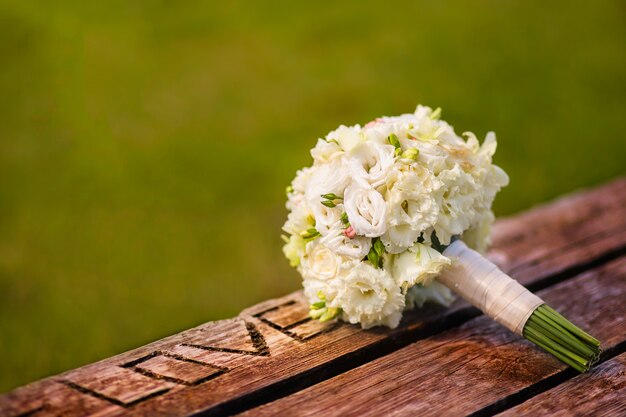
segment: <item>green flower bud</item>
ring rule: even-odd
[[[403,152],[401,157],[404,159],[418,160],[417,159],[417,158],[419,154],[419,150],[415,148],[409,148]]]
[[[303,239],[313,239],[321,235],[320,234],[315,228],[310,228],[305,231],[301,232],[300,235]]]
[[[323,309],[311,310],[310,310],[309,314],[311,318],[316,319],[320,318],[321,316],[325,314],[327,310],[326,308],[321,308]]]
[[[339,314],[340,310],[341,309],[335,308],[328,308],[321,316],[319,319],[320,322],[325,322],[330,320],[334,318]]]
[[[395,147],[396,148],[400,148],[401,146],[398,137],[394,134],[393,133],[389,135],[387,139],[389,143]]]
[[[327,193],[329,194],[325,194],[321,195],[321,197],[328,200],[343,199],[343,197],[338,196],[333,193]]]

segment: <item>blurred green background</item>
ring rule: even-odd
[[[301,281],[281,255],[280,229],[285,216],[283,191],[297,169],[310,163],[309,149],[321,135],[341,124],[363,123],[377,116],[413,111],[417,103],[444,107],[443,117],[460,131],[473,130],[482,138],[489,129],[497,132],[500,145],[495,161],[510,173],[511,183],[495,204],[498,216],[513,213],[579,187],[593,185],[625,173],[626,138],[623,132],[626,113],[626,9],[621,1],[570,2],[428,1],[383,2],[315,2],[315,6],[292,2],[210,2],[114,1],[101,2],[3,1],[0,7],[0,358],[0,391],[117,353],[200,323],[231,316],[250,304],[297,289]]]

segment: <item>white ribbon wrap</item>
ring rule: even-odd
[[[437,279],[446,286],[493,319],[521,336],[526,322],[536,308],[545,303],[542,299],[533,294],[515,280],[504,273],[494,264],[475,251],[469,248],[460,239],[450,245],[442,254],[452,259],[452,265],[441,272]]]

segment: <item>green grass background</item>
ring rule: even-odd
[[[489,129],[497,132],[500,145],[495,161],[510,173],[511,185],[497,198],[496,213],[510,214],[582,186],[590,186],[625,173],[626,141],[626,9],[623,2],[409,1],[359,2],[187,2],[143,1],[67,2],[29,1],[0,2],[0,359],[0,391],[129,349],[205,321],[229,317],[249,305],[299,288],[299,278],[282,257],[279,235],[284,216],[284,189],[297,169],[310,163],[308,152],[318,138],[339,124],[363,123],[375,117],[413,111],[417,102],[444,108],[443,116],[461,132],[471,129],[482,137]]]

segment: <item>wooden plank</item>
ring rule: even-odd
[[[601,187],[586,192],[573,194],[509,218],[499,218],[492,234],[493,242],[489,257],[502,268],[517,279],[523,282],[525,277],[532,276],[537,278],[558,274],[564,264],[569,264],[574,259],[584,262],[623,247],[624,238],[626,233],[626,178],[621,178]]]
[[[374,361],[279,400],[245,412],[240,416],[320,415],[365,416],[392,415],[396,416],[433,415],[465,415],[474,413],[564,371],[566,366],[483,315],[459,327],[422,340]],[[539,292],[550,305],[557,307],[576,323],[590,329],[602,340],[605,350],[623,346],[626,339],[626,302],[626,258],[625,257]]]
[[[448,309],[426,308],[407,315],[398,330],[374,329],[366,331],[345,323],[319,323],[306,318],[308,307],[300,291],[285,297],[265,302],[245,310],[236,318],[209,323],[112,358],[22,387],[0,398],[0,414],[10,416],[34,410],[41,415],[80,413],[82,405],[80,401],[56,401],[54,397],[71,390],[89,402],[89,410],[107,415],[162,415],[171,414],[186,415],[202,411],[217,414],[245,409],[283,393],[305,387],[317,381],[465,321],[478,313],[460,301]],[[626,179],[620,179],[595,190],[571,196],[521,215],[497,222],[494,235],[494,249],[489,255],[506,270],[517,270],[514,276],[526,285],[541,287],[591,265],[624,252],[626,245]],[[127,380],[128,371],[139,375]],[[149,384],[145,378],[156,380]]]
[[[580,375],[552,389],[542,393],[515,407],[497,415],[504,417],[523,416],[568,416],[572,415],[621,416],[626,415],[626,352],[592,369],[588,374]]]

